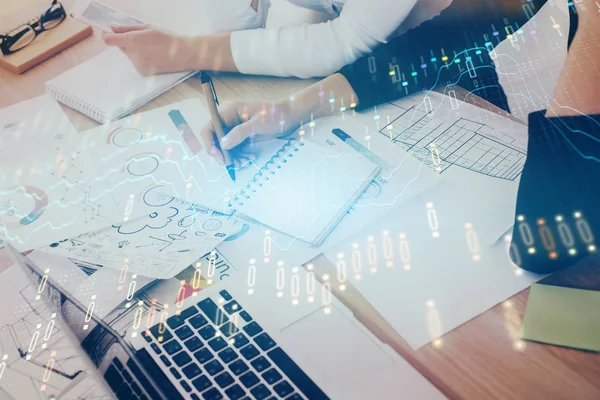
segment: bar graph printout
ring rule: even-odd
[[[384,108],[390,122],[382,128],[379,132],[389,138],[392,143],[413,155],[438,173],[444,173],[456,167],[506,181],[515,181],[521,174],[526,158],[526,135],[518,135],[527,131],[525,126],[462,102],[449,102],[448,107],[442,103],[451,96],[443,96],[436,93],[432,93],[419,104],[415,101],[402,100],[389,105]],[[501,126],[506,127],[505,133],[498,128],[497,118],[503,119]]]

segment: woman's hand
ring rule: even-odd
[[[240,102],[229,105],[220,110],[221,117],[226,135],[220,143],[215,142],[216,138],[214,132],[212,122],[206,123],[201,132],[201,139],[203,147],[209,154],[220,162],[224,162],[220,149],[231,150],[251,141],[255,142],[287,137],[302,123],[294,116],[289,102],[281,101],[271,103],[246,103]]]
[[[107,45],[119,47],[130,59],[140,74],[147,76],[161,73],[186,71],[190,70],[190,38],[186,38],[149,25],[122,26],[112,25],[113,33],[103,33],[102,37]]]
[[[103,32],[102,37],[107,45],[119,47],[129,58],[140,73],[145,76],[163,73],[204,70],[212,70],[238,72],[231,53],[229,34],[205,36],[183,36],[149,25],[122,26],[112,25],[112,33]]]
[[[201,134],[204,147],[210,155],[222,162],[222,155],[219,148],[230,150],[250,140],[261,141],[286,137],[303,124],[325,116],[338,113],[341,105],[359,101],[347,80],[340,74],[334,74],[294,94],[293,101],[289,99],[266,103],[235,103],[226,107],[220,111],[226,133],[228,132],[222,142],[217,147],[212,123],[208,123],[203,129]],[[323,93],[330,93],[335,98],[333,103],[323,100]]]

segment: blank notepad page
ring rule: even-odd
[[[380,169],[370,161],[358,153],[341,153],[307,141],[301,142],[289,141],[271,160],[240,197],[239,211],[245,215],[275,229],[316,245],[320,244],[372,181]]]

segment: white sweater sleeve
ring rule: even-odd
[[[302,78],[325,76],[335,72],[345,65],[351,63],[372,50],[378,45],[386,42],[387,38],[395,31],[411,11],[417,0],[347,0],[338,18],[324,23],[269,29],[260,29],[232,32],[230,44],[236,66],[241,73],[281,76],[294,76]]]

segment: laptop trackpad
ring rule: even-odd
[[[352,383],[362,382],[367,387],[367,378],[393,366],[395,362],[382,350],[374,339],[366,334],[349,318],[333,306],[330,314],[325,314],[321,308],[305,318],[282,330],[281,334],[286,344],[286,350],[294,359],[298,360],[319,386],[323,387],[329,395],[338,398],[349,398],[354,396],[346,391],[351,390]]]

